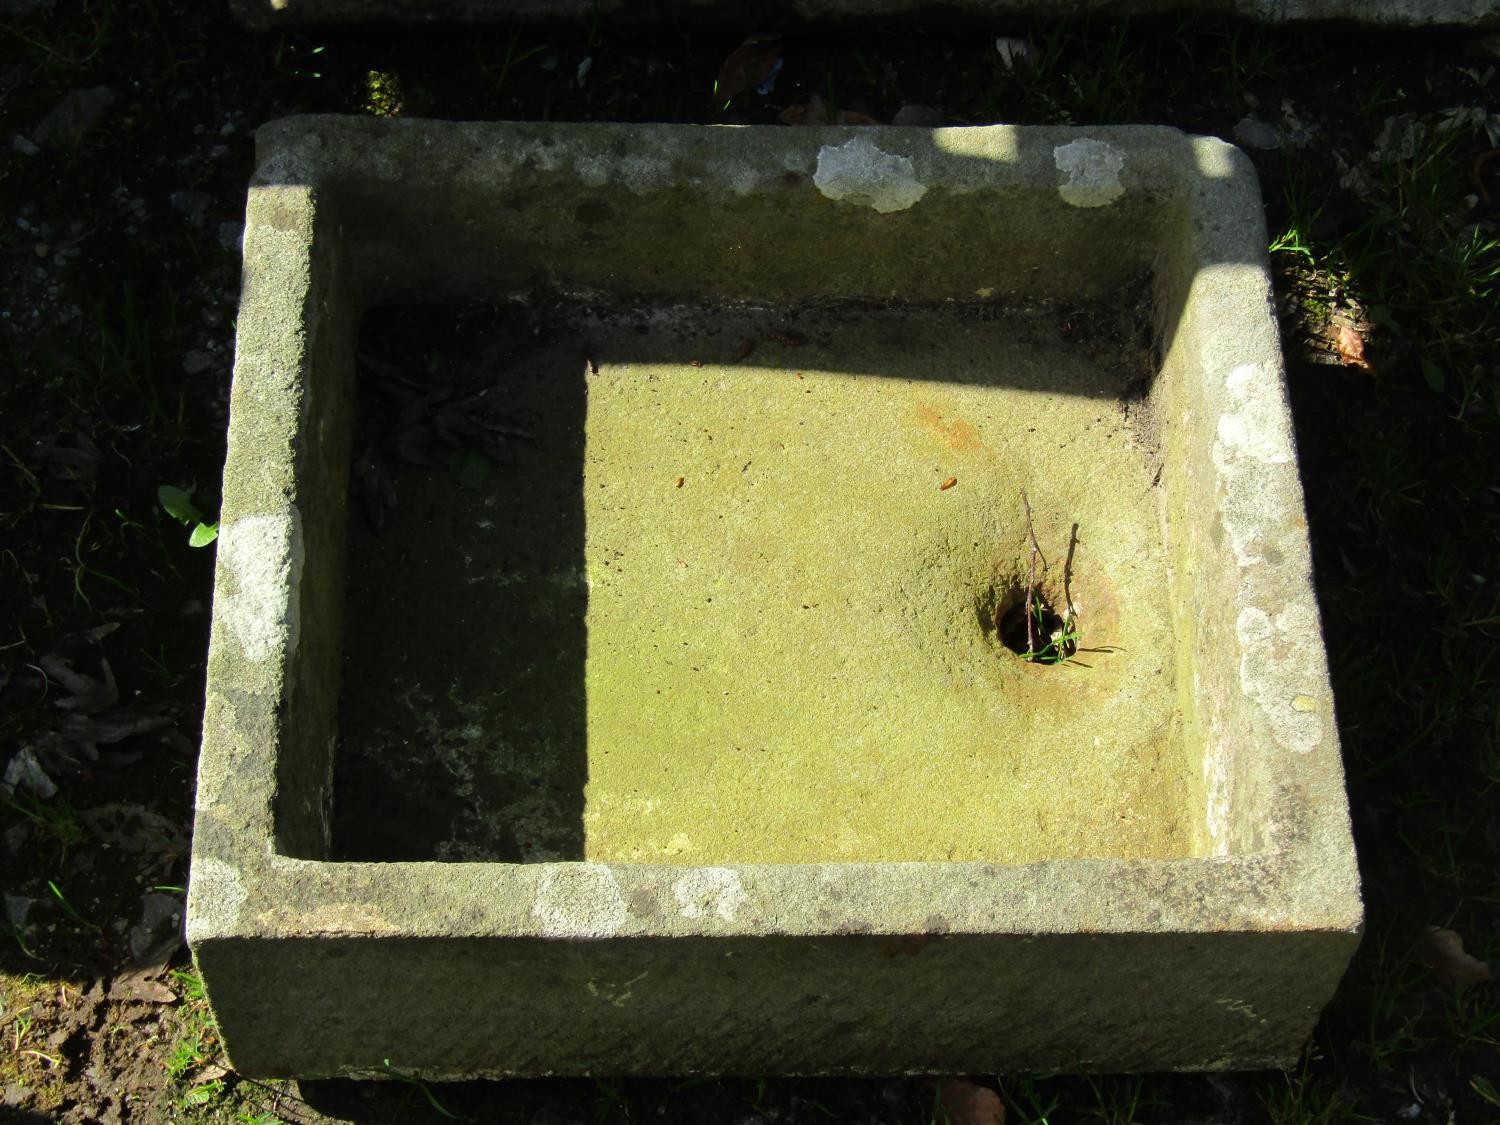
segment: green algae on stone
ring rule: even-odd
[[[829,305],[783,309],[676,309],[602,316],[554,314],[544,342],[494,377],[538,435],[535,447],[476,491],[436,472],[404,474],[394,523],[383,537],[353,534],[340,826],[371,858],[567,858],[691,864],[1188,856],[1202,844],[1192,793],[1199,751],[1182,743],[1154,456],[1119,404],[1133,367],[1116,340],[1078,331],[1088,316],[1047,308],[888,309]],[[1032,496],[1047,588],[1072,598],[1085,651],[1056,668],[1026,663],[994,636],[995,601],[1026,581],[1027,540],[1020,489]]]

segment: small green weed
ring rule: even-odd
[[[226,1088],[224,1080],[216,1078],[189,1088],[181,1097],[180,1104],[185,1108],[205,1106],[219,1099],[225,1092]]]
[[[364,80],[364,99],[361,108],[368,114],[380,117],[394,117],[401,113],[404,103],[402,81],[396,72],[371,69],[366,72]]]
[[[480,70],[492,87],[493,96],[497,105],[514,68],[545,50],[545,45],[538,45],[520,50],[522,28],[519,21],[513,21],[507,38],[504,55],[493,69],[486,60],[483,48],[476,43],[475,50],[475,60]]]
[[[1495,1084],[1485,1077],[1476,1075],[1470,1079],[1470,1086],[1481,1099],[1498,1110],[1500,1110],[1500,1091],[1496,1088]]]
[[[1085,15],[1079,19],[1048,24],[1035,35],[1027,67],[1007,67],[997,54],[994,64],[997,80],[1007,96],[1005,100],[1019,98],[1026,107],[1026,117],[1053,124],[1087,124],[1131,121],[1139,116],[1149,70],[1141,54],[1141,40],[1130,36],[1126,20],[1102,22]]]
[[[169,974],[181,996],[176,1012],[179,1025],[167,1052],[164,1065],[168,1081],[180,1089],[179,1098],[183,1107],[202,1107],[215,1101],[226,1091],[225,1083],[218,1076],[196,1084],[187,1081],[194,1072],[216,1060],[222,1054],[217,1025],[207,1001],[206,991],[198,974],[188,970],[173,970]]]
[[[1297,1072],[1287,1072],[1284,1076],[1285,1085],[1262,1094],[1260,1099],[1269,1121],[1276,1125],[1355,1125],[1373,1120],[1360,1114],[1342,1098],[1330,1080],[1312,1074],[1305,1062]]]
[[[191,547],[202,547],[210,545],[217,539],[219,531],[219,521],[208,522],[208,517],[194,504],[191,492],[176,486],[164,484],[158,488],[158,499],[166,513],[183,525],[192,527],[188,542]]]
[[[1052,616],[1039,594],[1033,593],[1031,611],[1034,627],[1034,636],[1029,649],[1022,654],[1023,658],[1034,663],[1053,665],[1064,663],[1078,651],[1083,634],[1076,628],[1076,620],[1070,607],[1059,623],[1048,629]],[[1035,647],[1044,637],[1045,643]]]
[[[90,930],[98,931],[100,927],[86,917],[72,904],[59,887],[56,882],[49,880],[47,886],[68,918],[80,926]]]
[[[272,68],[278,73],[292,78],[317,80],[323,77],[322,71],[316,68],[322,64],[321,56],[328,50],[325,45],[314,45],[304,35],[283,36],[279,41],[272,57]]]
[[[69,848],[82,842],[87,834],[72,805],[66,798],[60,795],[48,800],[43,800],[28,793],[18,792],[15,797],[5,800],[6,807],[28,820],[43,837],[60,845],[64,856]]]
[[[1500,409],[1500,380],[1487,362],[1500,327],[1500,240],[1465,219],[1467,139],[1463,130],[1419,119],[1404,123],[1392,117],[1377,150],[1378,158],[1358,169],[1369,206],[1369,220],[1321,248],[1278,239],[1272,249],[1305,254],[1308,263],[1329,270],[1329,290],[1346,290],[1381,328],[1387,340],[1382,349],[1396,371],[1409,370],[1435,393],[1456,396],[1461,419],[1482,405]],[[1304,237],[1310,226],[1295,208],[1292,229]]]
[[[1020,1125],[1052,1125],[1061,1105],[1061,1098],[1052,1084],[1042,1080],[1023,1077],[1011,1082],[1003,1082],[1001,1092],[1007,1109],[1011,1111]]]
[[[140,602],[140,592],[134,587],[86,561],[86,556],[90,557],[101,552],[110,553],[108,549],[113,543],[106,528],[99,540],[89,536],[94,519],[91,513],[85,516],[75,539],[71,559],[64,560],[65,565],[70,565],[73,573],[73,601],[75,606],[83,606],[93,610],[93,602],[86,589],[88,580],[92,579],[120,592],[133,601]]]
[[[113,3],[93,0],[82,5],[82,11],[49,17],[38,27],[28,24],[0,23],[0,39],[13,40],[25,49],[33,66],[40,70],[55,70],[65,73],[81,71],[92,64],[109,41],[114,15]]]
[[[1146,1079],[1141,1076],[1090,1076],[1085,1076],[1097,1106],[1093,1113],[1108,1125],[1135,1125],[1141,1114],[1153,1101],[1146,1094]]]
[[[434,1111],[451,1120],[464,1121],[469,1119],[452,1112],[442,1105],[432,1091],[430,1085],[424,1080],[404,1073],[393,1067],[389,1059],[382,1060],[382,1068],[388,1077],[412,1086],[422,1094]]]

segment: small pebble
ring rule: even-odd
[[[1244,117],[1234,126],[1233,133],[1235,141],[1244,147],[1267,151],[1278,149],[1281,143],[1280,131],[1276,126],[1262,120],[1252,114]]]
[[[907,104],[900,107],[892,120],[892,124],[898,126],[924,127],[931,128],[940,127],[946,123],[942,112],[930,106],[919,104]]]

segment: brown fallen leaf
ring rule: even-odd
[[[1417,948],[1418,959],[1433,969],[1434,973],[1446,983],[1459,987],[1491,980],[1492,974],[1489,965],[1466,953],[1461,935],[1452,930],[1430,925],[1425,927]]]
[[[763,83],[771,74],[781,56],[781,37],[779,33],[757,33],[748,37],[729,54],[722,65],[714,86],[714,96],[728,100]]]
[[[950,476],[939,485],[939,490],[945,491],[954,487],[958,482],[956,477],[952,477]]]
[[[1373,367],[1366,354],[1364,337],[1357,328],[1350,324],[1338,324],[1334,339],[1335,347],[1344,365],[1359,368],[1366,371],[1372,371]]]
[[[141,966],[127,970],[115,978],[109,989],[108,998],[114,1000],[134,1000],[164,1004],[175,1003],[178,998],[176,993],[158,979],[166,966],[158,964]]]
[[[813,94],[805,104],[787,106],[778,117],[783,123],[793,126],[826,126],[831,125],[862,126],[881,125],[879,120],[866,114],[850,110],[840,110],[836,112],[830,109],[820,96]]]
[[[1004,1125],[1006,1117],[1004,1103],[995,1091],[963,1079],[949,1079],[939,1083],[935,1107],[935,1118],[950,1125]]]

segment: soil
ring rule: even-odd
[[[1369,34],[1333,26],[1285,32],[1188,17],[1129,25],[1084,19],[1033,25],[853,24],[829,33],[789,30],[774,90],[721,103],[710,94],[721,65],[743,36],[677,28],[623,37],[604,27],[250,36],[217,4],[167,0],[5,0],[0,6],[0,165],[0,575],[0,769],[14,770],[0,817],[8,937],[0,951],[0,1119],[28,1122],[287,1121],[930,1121],[937,1089],[927,1078],[545,1080],[430,1088],[395,1075],[383,1083],[250,1081],[229,1070],[179,936],[213,559],[158,502],[161,485],[185,489],[211,525],[217,505],[237,294],[238,237],[256,124],[298,110],[478,118],[774,123],[818,94],[824,114],[855,113],[882,121],[923,105],[950,123],[1152,121],[1232,138],[1250,117],[1277,147],[1251,149],[1265,187],[1301,463],[1369,916],[1366,941],[1299,1067],[1286,1075],[967,1077],[1000,1092],[1012,1121],[1488,1121],[1500,1118],[1500,1010],[1485,962],[1500,953],[1497,652],[1500,497],[1493,464],[1496,358],[1492,267],[1500,162],[1492,159],[1495,56],[1471,33]],[[993,43],[997,33],[1027,38],[1029,62],[1009,68]],[[1471,231],[1478,240],[1468,258],[1431,252]],[[1439,144],[1422,146],[1455,110],[1467,113]],[[1338,328],[1360,335],[1369,353],[1354,359]],[[66,100],[75,112],[72,138],[53,114]]]

